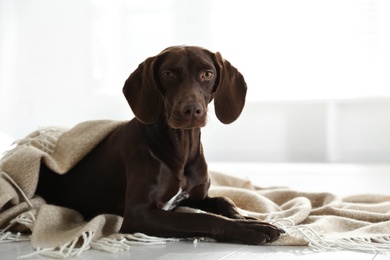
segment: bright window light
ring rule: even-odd
[[[119,2],[98,1],[91,1],[95,6],[95,33],[102,39],[111,39],[106,42],[95,41],[96,56],[95,72],[107,73],[99,78],[118,83],[119,64],[118,59],[128,52],[133,68],[146,56],[155,54],[166,46],[179,44],[202,45],[214,51],[218,51],[244,74],[249,88],[248,100],[335,99],[347,99],[361,97],[375,97],[390,96],[390,1],[384,0],[359,1],[355,0],[329,0],[325,1],[299,0],[294,1],[288,0],[263,1],[205,0],[191,1],[173,0],[164,2],[153,0],[141,2],[127,1]]]

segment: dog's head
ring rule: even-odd
[[[228,124],[236,120],[244,107],[247,87],[243,77],[240,72],[227,61],[218,53],[213,53],[201,47],[175,46],[166,49],[156,56],[146,59],[127,79],[123,88],[123,92],[129,104],[137,119],[146,124],[154,123],[163,115],[169,126],[173,128],[181,128],[186,129],[205,126],[207,119],[207,106],[214,98],[215,112],[219,120],[223,123]]]

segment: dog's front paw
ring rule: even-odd
[[[250,219],[250,220],[235,220],[236,227],[231,230],[230,231],[234,241],[246,244],[255,245],[259,245],[264,244],[268,242],[272,242],[278,239],[281,235],[285,233],[283,230],[273,225],[268,223]]]

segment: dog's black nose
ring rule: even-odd
[[[189,119],[193,118],[195,119],[199,118],[203,116],[204,110],[200,103],[192,102],[187,102],[189,103],[184,103],[181,108],[182,115],[186,118]]]

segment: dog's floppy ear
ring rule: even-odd
[[[247,87],[246,83],[242,74],[226,60],[222,58],[221,54],[218,51],[215,55],[215,60],[217,68],[218,76],[218,82],[213,96],[214,100],[215,112],[217,117],[221,122],[225,124],[229,124],[236,120],[241,113],[244,106],[246,97]]]
[[[136,118],[143,123],[148,124],[155,122],[159,117],[162,111],[163,102],[162,99],[161,94],[157,87],[154,75],[154,70],[155,64],[157,60],[157,56],[146,59],[143,63],[141,63],[138,67],[129,77],[126,81],[123,88],[123,92]]]

